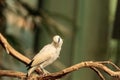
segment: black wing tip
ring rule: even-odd
[[[32,67],[30,66],[26,69],[28,70]]]
[[[28,64],[25,66],[28,67],[27,69],[28,71],[31,67],[31,65],[34,60],[33,60]]]
[[[32,61],[30,63],[26,65],[26,67],[31,66],[31,65],[34,60],[30,60]]]

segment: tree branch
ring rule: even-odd
[[[120,79],[120,71],[113,71],[104,65],[98,62],[86,61],[87,62],[82,62],[67,68],[62,70],[58,72],[52,73],[45,75],[39,76],[41,77],[37,76],[36,75],[36,80],[38,79],[43,80],[49,80],[49,79],[53,80],[61,78],[69,73],[70,73],[79,69],[84,68],[89,68],[93,67],[93,68],[97,69],[97,71],[98,72],[100,73],[96,73],[99,75],[101,75],[101,74],[98,70],[98,69],[100,69],[107,73],[108,74],[112,77],[116,77],[116,78]],[[21,79],[25,78],[25,75],[27,74],[20,72],[5,70],[0,70],[0,76],[8,76],[12,77],[23,78]],[[105,80],[102,75],[102,77],[103,79],[101,80]]]
[[[25,56],[23,55],[21,55],[23,54],[17,51],[12,47],[1,33],[0,34],[0,43],[4,49],[5,49],[8,54],[9,54],[23,63],[27,65],[29,63],[30,63],[31,60]],[[36,68],[36,72],[40,74],[41,72],[42,71],[38,68],[37,70]]]
[[[13,71],[11,70],[0,70],[0,76],[5,76],[14,77],[21,78],[25,77],[25,73]]]
[[[120,68],[113,63],[109,61],[101,61],[97,62],[89,61],[84,61],[86,62],[82,62],[72,66],[64,69],[58,72],[52,73],[50,73],[46,75],[38,75],[40,76],[36,75],[38,76],[31,75],[34,76],[35,79],[33,80],[54,80],[59,79],[64,76],[67,75],[67,74],[82,68],[90,68],[94,70],[101,78],[103,80],[105,80],[103,76],[102,77],[102,73],[98,70],[100,69],[107,73],[108,74],[112,77],[116,77],[116,78],[120,79]],[[4,48],[7,52],[9,54],[20,61],[26,64],[28,64],[30,61],[30,59],[29,59],[14,49],[7,41],[1,33],[0,35],[0,43]],[[8,70],[0,70],[0,76],[6,76],[13,77],[22,78],[22,79],[26,77],[26,74],[21,72],[12,71]],[[110,69],[110,68],[103,64],[109,64],[116,68],[118,70],[114,71]],[[31,80],[31,79],[32,78],[28,79]]]
[[[67,74],[77,70],[81,68],[89,68],[93,67],[97,69],[101,69],[102,70],[108,74],[112,77],[116,77],[120,79],[120,71],[113,71],[106,66],[100,63],[103,63],[101,62],[97,62],[89,61],[85,61],[87,62],[82,62],[67,68],[63,70],[58,72],[52,73],[44,77],[45,80],[49,80],[47,79],[51,78],[55,79],[60,78]],[[98,76],[100,73],[99,71],[99,73]],[[104,78],[102,79],[104,80]],[[108,62],[109,62],[109,61],[108,60]],[[101,76],[100,75],[100,77],[101,77]]]
[[[31,60],[26,57],[23,55],[21,55],[23,54],[19,52],[14,49],[7,41],[1,33],[0,34],[0,44],[3,45],[1,46],[5,48],[6,52],[12,56],[25,64],[28,64]]]

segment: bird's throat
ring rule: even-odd
[[[57,48],[59,47],[59,44],[54,42],[53,43],[54,47]]]

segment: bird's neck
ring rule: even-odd
[[[56,48],[60,48],[61,46],[61,45],[54,42],[50,43]]]

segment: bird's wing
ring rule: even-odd
[[[35,56],[34,56],[32,64],[31,62],[31,67],[34,66],[41,64],[45,61],[49,60],[50,59],[52,54],[54,53],[55,49],[56,48],[51,47],[53,46],[48,45],[46,46]]]
[[[35,66],[39,65],[48,60],[51,58],[51,55],[48,55],[51,53],[47,52],[49,53],[46,53],[45,52],[40,54],[39,53],[35,56],[27,66],[28,68],[29,69],[34,66]]]
[[[49,53],[45,53],[41,55],[37,56],[35,56],[37,57],[33,59],[33,63],[32,61],[31,67],[41,64],[46,61],[50,59],[51,57],[51,55],[47,55],[50,53],[48,52]]]

